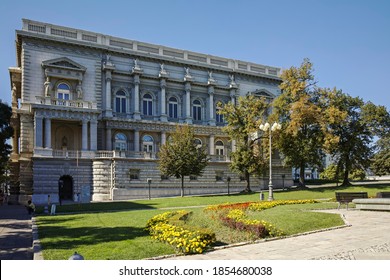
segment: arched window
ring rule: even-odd
[[[152,107],[153,109],[153,100],[151,95],[149,94],[145,94],[143,97],[143,114],[147,116],[152,116],[153,114]]]
[[[198,100],[194,100],[193,103],[193,119],[196,121],[200,121],[202,119],[201,116],[201,102]]]
[[[223,123],[224,121],[223,114],[221,114],[222,106],[223,108],[223,103],[221,102],[217,102],[216,107],[216,122],[219,123]]]
[[[223,142],[219,140],[220,141],[216,141],[215,146],[215,154],[219,156],[223,156],[224,154],[224,146]]]
[[[115,150],[124,151],[128,150],[127,149],[127,137],[122,133],[117,133],[115,136],[115,140],[114,147],[115,145]]]
[[[169,98],[169,102],[168,113],[170,118],[178,118],[178,102],[176,98],[177,97],[171,97]]]
[[[153,152],[154,141],[153,137],[152,137],[149,135],[144,135],[142,141],[143,139],[143,151],[146,152]]]
[[[118,113],[126,113],[126,95],[124,91],[119,91],[116,93],[115,100],[115,111]]]
[[[63,100],[70,100],[70,88],[68,84],[64,83],[60,83],[57,87],[57,98]]]
[[[194,142],[197,148],[203,147],[202,146],[202,142],[199,138],[195,138]]]

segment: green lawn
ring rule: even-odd
[[[212,220],[208,215],[203,212],[204,206],[229,202],[259,201],[259,193],[247,195],[215,196],[174,198],[169,198],[123,202],[95,203],[79,205],[66,205],[58,207],[59,214],[52,216],[36,216],[44,259],[67,259],[76,251],[81,254],[87,259],[103,260],[108,259],[141,259],[175,253],[168,245],[152,240],[144,228],[148,219],[160,213],[167,212],[169,208],[193,211],[191,222],[195,225],[209,228],[216,232],[218,244],[228,244],[253,239],[250,235],[229,229]],[[258,212],[251,213],[251,218],[266,220],[289,235],[343,224],[340,215],[336,215],[307,211],[316,208],[334,208],[338,205],[333,202],[321,202],[323,203],[296,205],[284,205]],[[323,188],[295,191],[275,192],[274,199],[329,199],[334,198],[334,191],[368,191],[369,195],[374,196],[377,191],[390,191],[390,185],[372,185],[366,186],[355,186],[347,189],[337,188]],[[63,213],[65,212],[78,212],[76,213]]]

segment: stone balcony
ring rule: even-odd
[[[67,107],[83,109],[97,109],[97,107],[96,103],[88,101],[80,100],[67,100],[54,98],[50,97],[36,96],[36,97],[38,104],[56,106]]]
[[[154,160],[158,160],[157,153],[153,152],[146,152],[124,151],[108,151],[104,150],[94,151],[67,150],[58,150],[46,148],[35,148],[34,151],[33,157],[40,158],[46,158],[69,159],[139,159]],[[222,155],[220,156],[214,155],[210,155],[210,162],[230,162],[230,157]]]

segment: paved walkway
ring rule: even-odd
[[[0,208],[0,260],[33,260],[32,243],[32,227],[31,218],[23,205],[2,205]]]
[[[200,255],[194,255],[174,257],[168,259],[197,260],[259,260],[263,259],[270,260],[300,260],[321,259],[325,260],[332,259],[372,260],[375,259],[390,260],[390,212],[348,210],[331,210],[323,212],[338,213],[343,214],[346,220],[351,226],[342,228],[303,235],[288,238],[233,247],[213,251]]]

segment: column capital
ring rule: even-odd
[[[111,71],[106,71],[105,81],[106,80],[107,81],[111,81],[112,79]]]
[[[210,85],[208,87],[208,93],[209,95],[213,95],[214,93],[214,86]]]

